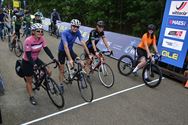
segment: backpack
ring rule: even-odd
[[[22,60],[18,60],[16,61],[15,70],[17,75],[22,78],[24,77],[24,74],[22,68]]]

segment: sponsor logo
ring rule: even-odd
[[[163,47],[169,48],[175,50],[181,51],[183,46],[183,42],[179,41],[172,40],[164,38],[162,44]]]
[[[188,16],[188,2],[186,1],[172,1],[171,3],[170,12],[169,10],[169,15],[180,16]]]
[[[168,23],[171,25],[180,26],[184,27],[187,26],[188,26],[187,23],[187,21],[181,20],[169,19]]]
[[[178,60],[179,55],[177,53],[166,51],[168,50],[163,50],[162,52],[162,56],[175,60]]]
[[[177,29],[171,28],[166,28],[165,32],[165,36],[178,39],[184,40],[186,35],[186,30]]]

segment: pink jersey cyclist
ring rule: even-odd
[[[28,61],[28,59],[26,53],[26,52],[31,51],[31,56],[33,60],[33,61],[37,60],[39,54],[42,48],[46,47],[47,46],[46,41],[43,35],[40,39],[35,39],[35,38],[34,36],[30,36],[29,38],[28,36],[24,43],[24,50],[25,50],[23,55],[23,59],[26,61]]]
[[[22,60],[22,70],[25,77],[26,87],[27,91],[29,95],[29,97],[31,104],[36,105],[37,103],[36,99],[34,97],[32,87],[32,83],[33,69],[35,65],[37,65],[39,66],[44,64],[38,57],[41,50],[42,49],[44,49],[45,53],[53,60],[58,63],[57,61],[52,54],[50,50],[47,46],[46,41],[43,35],[43,26],[41,24],[37,23],[36,23],[31,26],[32,31],[32,35],[28,37],[27,38],[24,42],[24,54]]]

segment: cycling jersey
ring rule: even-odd
[[[104,37],[104,32],[103,31],[101,32],[97,32],[96,29],[95,29],[91,31],[89,37],[88,41],[86,43],[88,48],[92,48],[92,40],[96,41],[95,42],[95,45],[97,45],[97,44],[102,37]]]
[[[60,20],[60,17],[58,12],[52,12],[51,15],[51,20],[54,22],[56,22],[56,20]]]
[[[156,43],[156,38],[154,34],[153,38],[152,40],[150,36],[149,38],[147,33],[145,33],[142,38],[140,43],[139,43],[138,47],[143,49],[146,50],[144,43],[147,43],[148,47],[150,47],[150,45],[155,45]]]
[[[24,42],[24,51],[23,58],[25,61],[29,61],[27,57],[26,52],[31,51],[31,54],[33,61],[37,60],[39,54],[42,48],[46,47],[47,46],[46,41],[44,37],[45,36],[41,36],[41,37],[40,39],[36,39],[34,35],[30,35],[32,36],[27,37],[25,41]]]
[[[64,44],[67,44],[69,49],[72,50],[73,49],[73,45],[77,37],[78,37],[79,41],[82,41],[83,38],[79,30],[75,33],[74,33],[69,29],[64,31],[61,33],[61,38],[59,46],[59,50],[61,51],[65,51],[64,48]]]
[[[15,30],[20,30],[22,25],[22,20],[17,18],[15,21]]]
[[[28,15],[24,17],[24,23],[28,26],[32,25],[31,24],[31,20],[32,20],[30,15]]]

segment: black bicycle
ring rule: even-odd
[[[49,97],[54,105],[59,108],[63,108],[64,106],[64,98],[60,88],[56,82],[51,78],[48,72],[47,67],[48,65],[56,63],[55,64],[57,65],[53,68],[56,68],[58,64],[55,62],[53,61],[47,64],[35,67],[34,69],[33,82],[34,86],[33,90],[35,91],[36,90],[40,90],[40,86],[41,87],[45,90],[46,90]]]
[[[162,73],[159,67],[153,62],[159,62],[157,61],[161,60],[161,56],[157,56],[156,54],[152,56],[152,59],[148,58],[147,61],[146,65],[144,66],[142,74],[142,78],[145,84],[150,87],[152,88],[156,87],[160,84],[162,77]],[[133,46],[130,48],[132,49],[134,53],[133,52],[133,57],[129,55],[124,55],[119,58],[117,66],[119,71],[122,75],[127,76],[131,74],[133,70],[136,66],[138,64],[137,59],[138,58],[137,53],[137,47]]]
[[[8,43],[9,50],[12,52],[14,50],[15,55],[18,57],[20,57],[23,53],[23,45],[21,40],[17,38],[19,37],[17,35],[14,37],[16,37],[14,41],[9,40],[12,38],[9,38]]]
[[[70,65],[68,61],[67,60],[65,64],[65,68],[64,72],[65,78],[67,81],[66,83],[68,84],[72,84],[73,81],[76,80],[78,84],[78,86],[81,96],[84,100],[84,101],[89,102],[91,102],[93,99],[93,90],[92,86],[90,82],[87,78],[87,75],[83,68],[83,66],[81,64],[81,60],[78,58],[76,58],[75,61],[75,65],[77,65],[77,67],[74,66],[74,67],[71,68]],[[75,70],[74,68],[75,67]],[[72,72],[73,71],[75,72]]]

